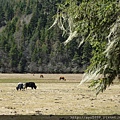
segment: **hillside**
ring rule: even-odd
[[[63,40],[64,42],[67,37],[67,35],[63,37],[62,35],[62,31],[57,27],[55,27],[49,30],[48,29],[52,24],[54,20],[54,15],[56,14],[57,8],[57,4],[62,2],[62,0],[53,0],[55,1],[49,0],[0,0],[0,55],[0,72],[9,72],[7,73],[16,72],[23,73],[28,72],[32,72],[55,73],[76,73],[83,72],[86,67],[89,64],[91,56],[91,47],[88,42],[83,46],[80,48],[75,47],[79,45],[77,41],[73,41],[66,46],[63,45]]]

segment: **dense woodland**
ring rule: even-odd
[[[92,80],[90,87],[95,87],[97,94],[101,91],[102,92],[109,86],[112,84],[116,77],[120,78],[120,27],[120,0],[0,0],[0,72],[8,72],[10,73],[15,72],[24,73],[29,72],[58,73],[78,73],[85,72],[84,76],[81,83]]]
[[[54,20],[54,15],[56,14],[57,8],[57,4],[62,2],[62,0],[0,0],[0,72],[10,72],[8,73],[15,72],[23,73],[26,72],[33,72],[56,73],[79,73],[84,71],[85,69],[89,64],[91,56],[91,47],[89,43],[85,43],[81,48],[77,47],[78,45],[77,41],[73,41],[66,45],[67,46],[63,45],[63,43],[68,36],[63,36],[61,31],[57,26],[49,30],[50,26],[53,24]]]

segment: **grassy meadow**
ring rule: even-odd
[[[82,78],[82,74],[43,74],[45,78],[40,78],[40,74],[0,74],[0,115],[107,115],[120,114],[120,93],[119,88],[120,90],[120,86],[119,82],[117,82],[112,85],[103,93],[101,93],[97,96],[95,95],[95,91],[93,91],[89,88],[88,87],[89,83],[84,83],[86,84],[79,85],[80,81]],[[36,82],[34,83],[38,86],[36,90],[29,88],[27,90],[17,91],[16,88],[18,82],[28,82],[29,81]],[[66,79],[66,81],[62,80],[58,80],[60,76],[64,76]]]

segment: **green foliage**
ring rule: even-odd
[[[90,43],[89,42],[85,42],[83,46],[83,50],[82,55],[83,53],[82,57],[83,61],[82,59],[82,64],[90,64],[90,59],[92,55],[91,56],[92,52],[91,54],[92,49]]]
[[[88,65],[89,60],[91,56],[85,56],[89,59],[86,62],[82,63],[82,61],[85,61],[85,57],[82,58],[82,55],[87,55],[82,53],[82,48],[80,49],[76,47],[79,41],[74,41],[66,45],[65,47],[63,43],[67,36],[67,35],[63,36],[62,31],[57,27],[52,28],[52,30],[49,30],[49,28],[53,22],[53,16],[57,11],[57,6],[56,4],[64,2],[63,0],[41,0],[0,0],[1,4],[0,5],[0,59],[1,57],[0,64],[0,72],[21,72],[19,73],[28,72],[39,72],[54,73],[52,72],[61,73],[72,72],[76,73],[83,72],[83,68],[84,64]],[[66,27],[68,26],[67,22],[65,23]]]
[[[105,90],[107,85],[110,85],[115,78],[120,72],[120,61],[119,63],[120,55],[120,42],[119,38],[120,38],[119,34],[120,26],[118,21],[120,20],[119,16],[120,8],[120,3],[115,0],[105,0],[107,1],[101,0],[98,1],[94,0],[88,0],[90,1],[83,0],[78,2],[78,0],[66,0],[63,4],[59,4],[58,6],[58,10],[55,21],[51,27],[53,27],[56,23],[60,29],[63,30],[63,33],[66,33],[68,36],[67,40],[64,43],[65,45],[75,38],[79,38],[79,42],[80,42],[79,46],[85,42],[85,46],[87,42],[91,45],[92,49],[92,57],[90,61],[90,65],[87,70],[86,72],[87,76],[83,79],[81,83],[92,79],[93,83],[92,82],[91,86],[96,86],[97,92],[97,94],[101,91]],[[97,76],[102,74],[103,78],[99,79],[96,81],[93,80]],[[88,47],[87,48],[87,49],[84,48],[83,58],[85,58],[85,54]]]

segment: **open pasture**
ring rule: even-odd
[[[88,87],[89,83],[86,83],[80,86],[79,87],[79,83],[82,77],[82,74],[43,74],[45,78],[40,78],[40,74],[28,74],[0,74],[0,115],[107,115],[120,114],[120,84],[116,82],[112,85],[103,93],[101,93],[97,96],[95,95],[95,91],[93,91],[89,88]],[[17,91],[16,88],[18,82],[29,82],[27,81],[32,81],[36,83],[37,87],[37,89],[36,90],[29,88],[26,90],[21,91]],[[62,80],[60,82],[59,77],[63,75],[66,79],[66,81]]]

